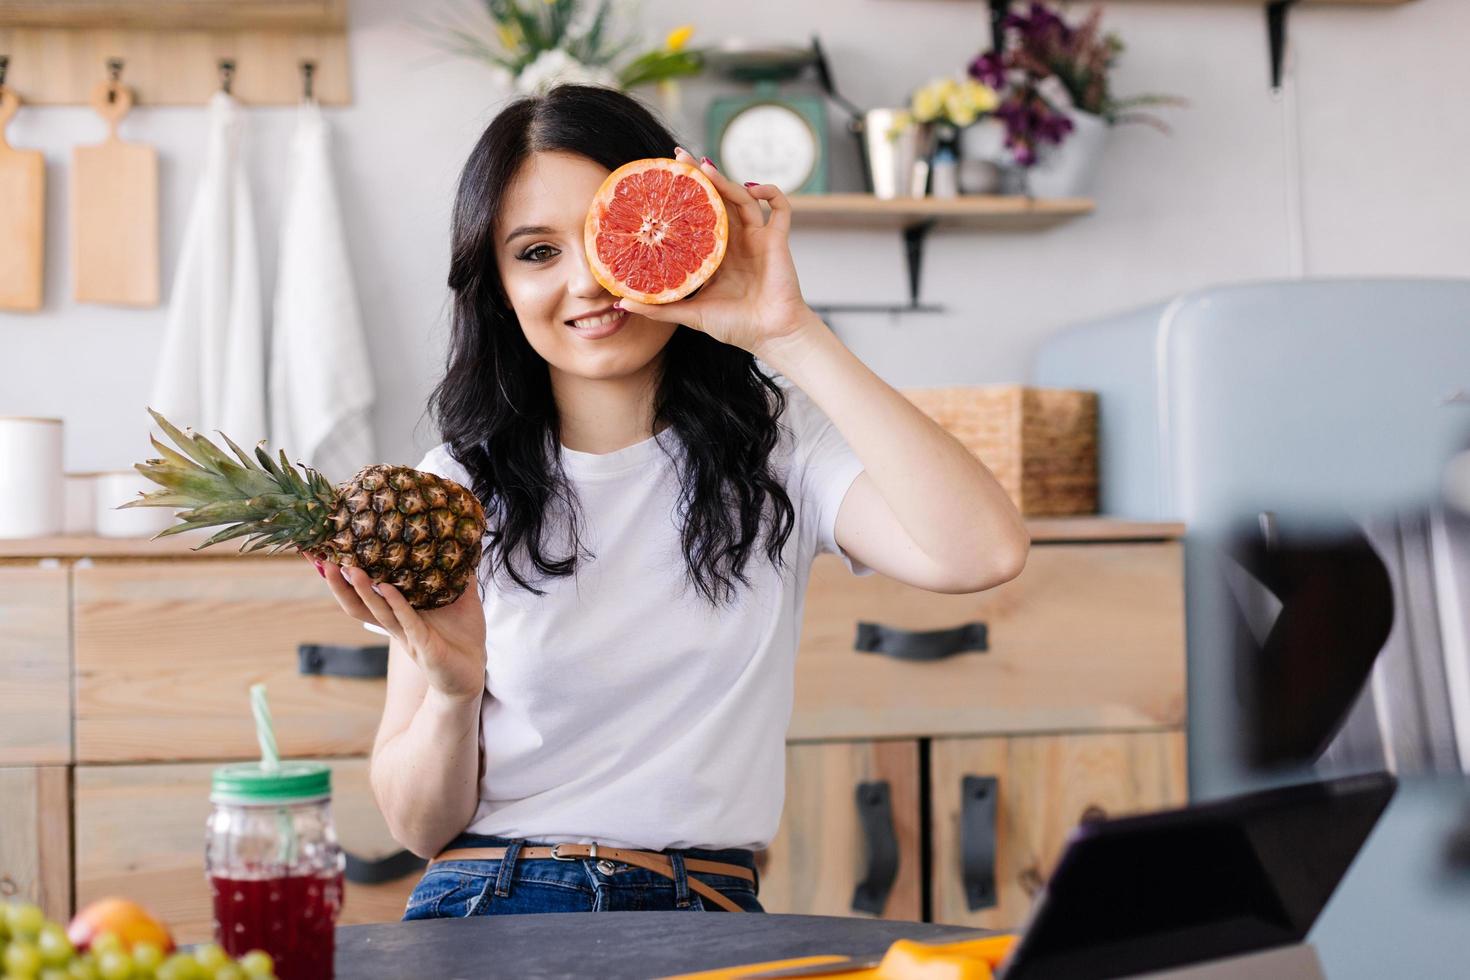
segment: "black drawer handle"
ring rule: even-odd
[[[854,648],[858,652],[879,653],[896,659],[912,661],[930,661],[943,659],[964,652],[985,652],[988,648],[988,631],[985,622],[974,622],[950,629],[927,631],[906,630],[874,623],[858,622]]]
[[[856,886],[851,904],[852,910],[877,916],[882,915],[898,871],[899,851],[892,814],[889,783],[885,781],[859,783],[856,792],[856,802],[859,820],[864,832],[868,848],[867,876]]]
[[[961,794],[962,877],[967,907],[971,912],[997,906],[996,868],[997,844],[996,838],[998,783],[997,778],[968,775],[963,777]]]
[[[401,850],[377,860],[365,859],[344,851],[346,861],[344,875],[347,881],[363,885],[376,885],[398,880],[420,872],[427,862],[407,850]]]
[[[383,678],[387,675],[388,646],[366,646],[360,647],[313,644],[300,644],[298,648],[299,672],[304,675],[317,675],[362,678]]]

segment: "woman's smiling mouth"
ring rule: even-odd
[[[587,339],[599,339],[611,335],[621,329],[629,315],[626,311],[615,310],[596,316],[589,317],[567,322],[576,334]]]

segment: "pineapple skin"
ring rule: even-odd
[[[435,609],[455,601],[469,585],[480,560],[485,521],[482,505],[473,493],[458,484],[412,468],[379,464],[365,467],[339,488],[336,506],[327,517],[328,536],[306,552],[319,560],[362,568],[374,582],[387,582],[400,592],[415,609]]]

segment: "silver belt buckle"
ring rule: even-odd
[[[552,858],[559,861],[575,861],[581,859],[575,856],[564,856],[560,853],[560,849],[565,842],[553,844],[551,851]],[[597,842],[593,842],[590,846],[590,853],[588,857],[595,860],[599,855]]]

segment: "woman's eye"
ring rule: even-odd
[[[531,247],[519,255],[518,259],[525,261],[538,262],[546,261],[546,258],[538,257],[538,255],[544,251],[559,254],[556,249],[548,245],[542,244]]]

